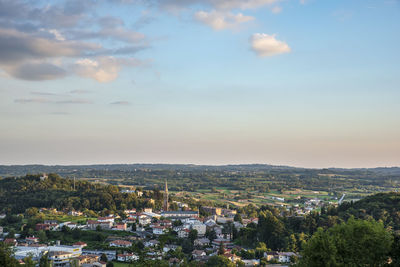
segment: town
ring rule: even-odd
[[[238,213],[235,209],[207,206],[202,206],[196,210],[191,209],[188,204],[169,200],[167,180],[163,194],[163,205],[161,210],[154,210],[150,208],[145,208],[138,210],[134,208],[124,210],[122,214],[109,214],[103,217],[89,218],[81,211],[75,210],[67,210],[59,211],[54,208],[31,208],[25,213],[42,217],[52,217],[35,224],[33,235],[5,232],[3,226],[0,230],[1,240],[6,244],[13,246],[15,259],[24,264],[28,261],[38,262],[44,258],[54,266],[97,266],[101,267],[110,266],[123,266],[122,263],[134,263],[140,260],[164,261],[171,265],[179,265],[187,261],[196,262],[200,264],[206,263],[214,256],[221,256],[238,266],[254,266],[269,263],[284,266],[294,261],[298,254],[292,251],[272,251],[264,246],[259,248],[257,258],[253,250],[235,244],[234,240],[241,228],[258,224],[258,218]],[[85,232],[93,235],[102,234],[98,241],[84,242],[80,238]],[[140,191],[121,189],[128,194],[144,195]],[[46,236],[60,236],[65,240],[50,239]],[[73,219],[69,221],[61,221],[56,218],[66,217]],[[48,179],[47,175],[40,175],[40,182]],[[50,234],[51,232],[59,232],[65,235]],[[73,239],[65,238],[69,233]],[[179,208],[171,211],[171,206]],[[309,212],[309,205],[304,211]],[[293,210],[299,213],[299,208]]]
[[[169,179],[158,177],[162,182],[154,186],[138,186],[99,181],[63,177],[54,173],[0,178],[0,249],[11,263],[5,266],[74,267],[79,266],[90,267],[171,266],[306,266],[324,247],[318,243],[322,234],[331,235],[330,239],[339,252],[344,241],[353,246],[355,255],[366,239],[358,234],[340,236],[340,232],[331,232],[341,227],[351,229],[366,228],[363,232],[378,231],[376,235],[382,235],[380,246],[385,246],[386,250],[375,250],[369,254],[358,255],[357,258],[364,257],[366,262],[376,259],[376,252],[384,253],[377,260],[395,262],[400,219],[397,212],[400,202],[400,194],[393,192],[370,194],[358,200],[351,198],[345,193],[341,195],[312,190],[308,188],[289,188],[266,191],[263,186],[257,191],[251,186],[242,201],[235,201],[235,197],[241,193],[234,189],[207,187],[193,192],[176,190],[177,186],[170,188]]]

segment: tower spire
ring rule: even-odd
[[[164,198],[163,209],[164,211],[168,211],[168,190],[167,181],[165,178],[165,187]]]

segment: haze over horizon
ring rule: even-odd
[[[0,164],[33,164],[68,165],[141,163],[202,164],[214,165],[255,163],[313,168],[333,167],[348,168],[400,166],[400,55],[398,47],[400,40],[400,0],[381,1],[262,0],[158,0],[46,1],[0,0]]]

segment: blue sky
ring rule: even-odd
[[[309,167],[367,167],[400,165],[400,55],[398,48],[400,41],[400,1],[242,0],[168,0],[41,1],[0,0],[0,164],[78,164],[101,163],[190,163],[203,164],[258,163],[281,164]]]

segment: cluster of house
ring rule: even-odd
[[[187,210],[154,212],[149,208],[139,212],[135,209],[124,210],[125,219],[112,215],[97,218],[97,220],[87,220],[86,224],[78,224],[71,222],[60,223],[54,220],[46,220],[42,223],[36,224],[36,230],[61,230],[64,226],[72,229],[93,230],[102,229],[109,230],[130,231],[133,235],[121,235],[109,236],[106,240],[109,250],[93,250],[85,249],[86,244],[81,242],[68,246],[40,244],[37,237],[28,237],[24,240],[7,239],[3,241],[15,247],[15,257],[20,260],[31,254],[34,259],[39,259],[43,254],[48,253],[49,257],[53,262],[53,266],[61,266],[72,259],[76,260],[80,266],[89,267],[103,267],[105,263],[100,261],[101,255],[105,254],[109,260],[114,260],[122,262],[130,262],[138,260],[139,256],[131,252],[133,243],[140,240],[145,248],[145,258],[150,259],[168,259],[169,252],[176,250],[179,246],[175,244],[161,244],[157,237],[170,231],[176,232],[179,238],[188,238],[191,231],[197,230],[197,237],[194,241],[194,249],[191,256],[194,261],[206,262],[211,256],[218,255],[220,248],[224,248],[223,256],[234,262],[241,260],[247,266],[260,265],[259,259],[242,259],[233,253],[233,248],[238,251],[243,249],[234,245],[229,227],[234,227],[238,230],[251,223],[258,224],[258,218],[243,218],[241,222],[233,221],[237,211],[216,207],[202,207],[203,211],[209,216],[200,218],[199,211]],[[294,254],[290,252],[269,252],[264,255],[268,260],[274,260],[281,263],[288,263]],[[170,264],[179,264],[182,260],[175,258],[169,258]],[[206,232],[213,232],[214,239],[210,240],[206,236]]]
[[[300,216],[303,216],[317,209],[321,208],[325,204],[321,199],[317,198],[309,198],[311,199],[306,199],[303,206],[301,206],[297,204],[293,206],[293,209],[294,213]],[[334,203],[329,203],[332,204]]]

